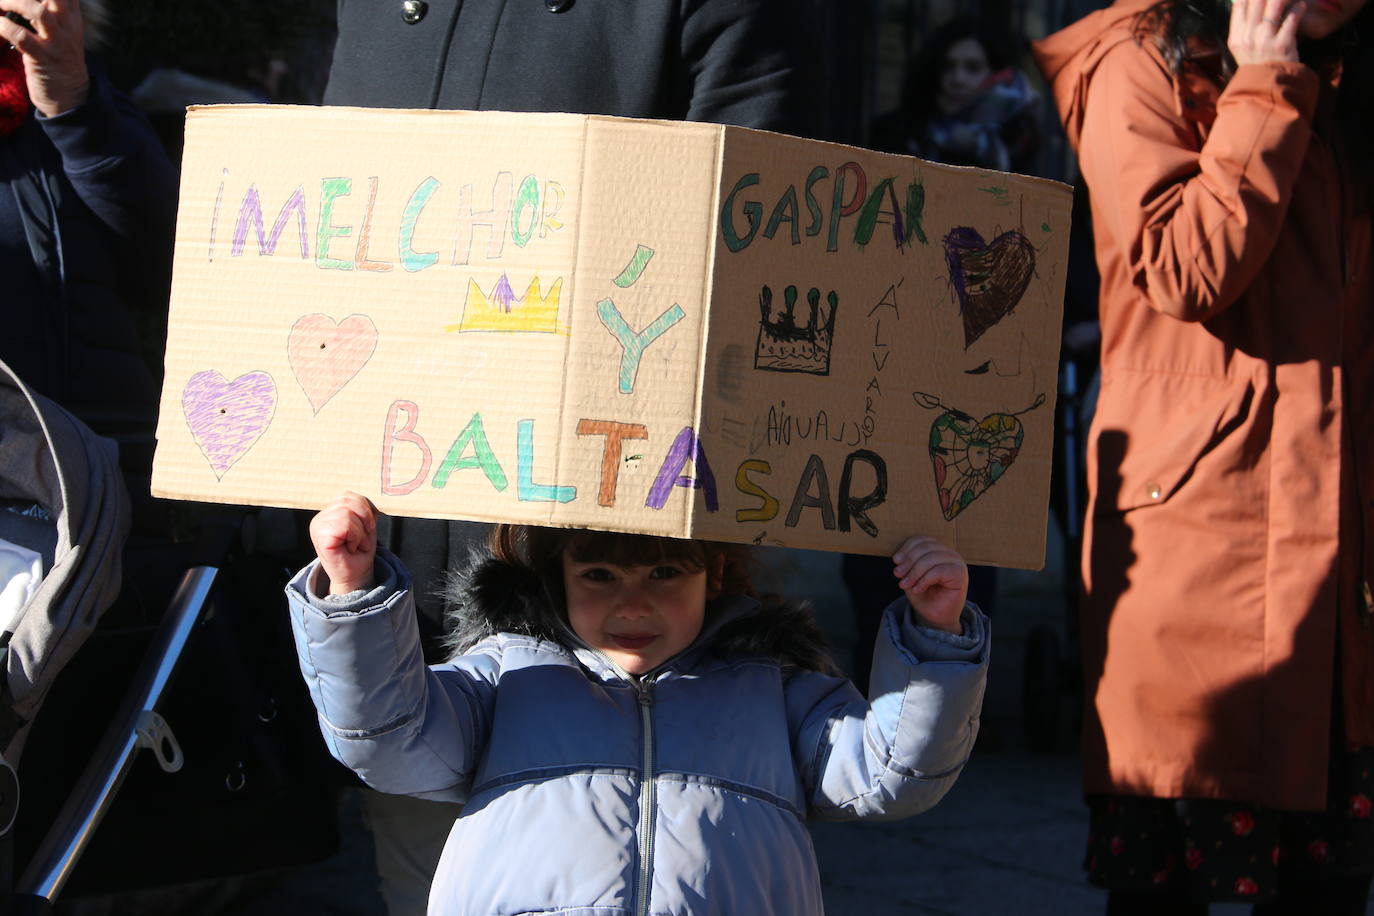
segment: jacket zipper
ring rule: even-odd
[[[674,660],[669,659],[650,671],[636,677],[631,675],[600,651],[592,647],[567,626],[564,631],[570,640],[591,652],[635,690],[640,710],[642,738],[642,768],[639,798],[640,813],[637,825],[639,864],[635,906],[636,916],[648,916],[653,862],[653,833],[655,821],[656,797],[653,744],[652,680]]]
[[[656,801],[653,746],[652,685],[645,680],[637,689],[642,724],[643,746],[643,762],[640,793],[639,834],[639,877],[635,912],[640,916],[648,916],[652,869],[654,819]]]

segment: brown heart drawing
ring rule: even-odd
[[[288,359],[294,374],[316,413],[360,371],[370,358],[376,347],[378,335],[375,325],[367,316],[355,314],[337,322],[328,315],[317,313],[303,316],[294,323],[288,339]]]
[[[950,278],[959,300],[964,325],[966,349],[986,331],[995,325],[1014,309],[1028,286],[1035,269],[1035,251],[1028,239],[1016,230],[1004,232],[988,243],[976,229],[957,226],[944,237],[944,245]]]

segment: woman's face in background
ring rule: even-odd
[[[981,44],[974,38],[969,37],[960,40],[951,45],[946,54],[940,78],[936,104],[943,115],[951,115],[965,107],[976,98],[982,85],[991,72],[987,56]],[[1309,0],[1309,2],[1332,2],[1363,3],[1365,0]]]
[[[1321,40],[1334,33],[1347,24],[1361,11],[1368,0],[1307,0],[1307,8],[1299,23],[1299,32],[1302,37],[1311,40]]]

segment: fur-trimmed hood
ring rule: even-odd
[[[456,656],[486,637],[500,632],[524,635],[566,645],[575,639],[563,616],[555,609],[562,598],[551,594],[537,574],[494,558],[485,548],[478,548],[463,569],[450,572],[446,578],[447,633],[445,642]],[[829,674],[838,673],[825,638],[808,605],[772,599],[759,600],[728,596],[708,602],[704,629],[692,648],[706,650],[719,655],[765,657],[782,665]]]

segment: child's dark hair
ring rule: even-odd
[[[536,573],[553,595],[562,595],[562,576],[561,557],[565,552],[577,562],[605,562],[628,567],[675,563],[690,571],[710,570],[720,564],[722,571],[719,581],[713,580],[714,590],[726,594],[741,594],[757,597],[752,582],[751,556],[746,545],[574,528],[553,528],[524,525],[498,524],[489,534],[489,547],[495,559]]]
[[[806,604],[791,602],[776,594],[760,594],[753,585],[753,554],[748,545],[570,528],[499,524],[489,533],[488,546],[497,568],[505,568],[539,583],[545,596],[540,608],[519,607],[479,622],[460,620],[447,642],[454,652],[464,651],[485,635],[501,630],[554,639],[557,623],[548,616],[564,604],[562,557],[565,552],[577,562],[604,562],[626,567],[649,566],[672,563],[691,571],[706,570],[711,593],[722,595],[745,595],[759,600],[760,613],[726,623],[714,634],[713,643],[720,651],[770,657],[783,664],[832,675],[839,674],[823,634]],[[486,581],[487,588],[509,595],[508,583]],[[470,580],[466,587],[470,594],[473,586]]]

